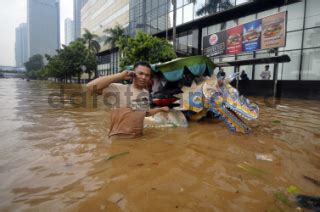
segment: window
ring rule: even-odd
[[[286,6],[281,7],[280,10],[283,11],[288,11],[287,20],[287,31],[297,30],[302,29],[303,25],[304,11],[304,2],[300,2],[298,3],[290,4]]]
[[[249,0],[236,0],[236,5],[237,5],[249,2]]]
[[[265,69],[265,64],[261,65],[255,65],[255,74],[254,79],[257,80],[261,80],[261,76],[260,75]],[[273,78],[273,76],[274,64],[269,64],[269,68],[271,75],[270,80],[274,79]]]
[[[285,80],[298,80],[299,76],[300,62],[301,54],[301,50],[297,50],[293,51],[289,51],[281,53],[279,54],[286,54],[290,57],[291,61],[292,62],[286,63],[279,63],[278,66],[278,79]]]
[[[320,28],[315,28],[311,29],[305,30],[304,41],[304,48],[315,47],[320,47],[320,39],[319,41],[320,35]]]
[[[158,7],[158,0],[152,0],[152,9],[154,9]]]
[[[269,10],[258,13],[257,18],[258,16],[258,20],[260,18],[264,18],[264,17],[272,15],[278,13],[278,9],[276,8]]]
[[[231,66],[229,67],[223,67],[224,72],[226,73],[226,77],[228,77],[228,76],[233,74],[235,69],[233,68],[235,67]],[[235,57],[233,56],[229,56],[231,57],[222,57],[221,61],[224,62],[230,61],[234,61],[235,59]],[[216,74],[218,73],[218,69],[215,73]]]
[[[179,8],[181,9],[177,9],[176,18],[176,24],[177,26],[182,24],[182,18],[183,8]]]
[[[200,17],[205,16],[203,15],[199,16],[196,14],[198,10],[204,6],[205,4],[205,0],[197,0],[195,4],[194,5],[194,19],[196,19]]]
[[[172,28],[173,26],[173,12],[170,12],[168,18],[168,28]]]
[[[185,6],[184,5],[183,19],[183,23],[189,22],[192,21],[193,17],[193,4],[191,4],[193,3],[189,4]]]
[[[240,74],[243,69],[247,74],[248,77],[251,81],[252,77],[252,73],[253,65],[247,65],[243,66],[240,66]],[[237,56],[237,60],[253,59],[253,53],[249,53],[251,54],[245,54],[239,55]]]
[[[228,29],[233,27],[237,25],[235,20],[229,20],[231,21],[227,21],[225,25],[225,29]]]
[[[302,76],[302,80],[320,80],[320,69],[319,71],[320,63],[320,48],[315,49],[303,50]]]
[[[245,16],[246,17],[239,18],[238,24],[241,25],[239,24],[244,24],[254,20],[257,18],[255,18],[256,16],[254,13],[253,15]]]
[[[284,47],[279,48],[280,52],[282,50],[286,50],[301,49],[302,37],[302,31],[298,31],[294,32],[290,32],[286,34],[286,46]]]
[[[217,25],[212,25],[208,27],[208,35],[221,31],[220,29],[221,25],[222,24],[215,24]]]
[[[320,1],[318,0],[308,0],[306,3],[306,23],[305,27],[308,28],[318,26],[320,26],[320,14],[319,10],[320,6]]]
[[[177,8],[178,8],[182,6],[183,6],[183,1],[185,0],[176,0]]]

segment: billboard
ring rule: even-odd
[[[203,54],[207,56],[215,56],[229,54],[238,54],[244,52],[250,52],[262,49],[267,49],[271,48],[284,47],[286,42],[286,16],[287,12],[285,11],[279,13],[249,22],[245,24],[241,25],[219,32],[203,37]]]

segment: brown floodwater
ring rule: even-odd
[[[75,107],[81,103],[80,92],[85,90],[83,85],[65,85],[62,91],[60,85],[51,82],[27,81],[16,79],[0,79],[0,211],[32,211],[221,211],[301,211],[293,201],[294,194],[287,191],[290,186],[299,194],[320,195],[320,187],[303,177],[306,176],[320,180],[320,112],[319,101],[284,99],[274,101],[262,98],[249,98],[260,105],[260,116],[258,120],[251,123],[252,132],[248,135],[231,133],[223,123],[206,121],[190,124],[188,128],[162,128],[145,129],[143,137],[129,140],[111,140],[107,138],[110,110],[104,106],[100,96],[96,108],[94,101],[86,96],[85,107]],[[273,161],[257,160],[256,154],[265,154]],[[59,98],[53,95],[63,92],[60,104],[63,103],[63,108],[59,107]],[[67,97],[78,94],[73,103]],[[49,105],[48,98],[54,101]]]

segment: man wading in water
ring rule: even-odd
[[[165,107],[150,109],[150,101],[149,93],[146,89],[151,79],[151,68],[148,62],[137,62],[134,66],[134,71],[125,71],[113,75],[102,77],[96,79],[87,84],[87,88],[91,93],[95,92],[98,94],[103,94],[107,101],[107,103],[113,106],[111,117],[111,124],[109,134],[110,137],[130,138],[141,136],[143,132],[143,122],[145,116],[150,116],[162,111],[168,112],[169,108]],[[133,80],[133,84],[126,85],[119,83],[115,83],[123,80]]]

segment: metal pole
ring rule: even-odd
[[[275,63],[274,66],[274,98],[275,98],[277,94],[277,90],[278,78],[277,80],[278,74],[278,63]],[[275,56],[278,56],[278,49],[275,49]]]
[[[168,8],[170,7],[168,7],[170,3],[170,0],[167,0],[166,9],[166,40],[168,40],[168,21],[169,13],[169,9]]]
[[[236,81],[236,89],[239,90],[239,76],[237,76]],[[236,73],[239,72],[240,66],[236,66],[235,69],[236,69]]]
[[[176,0],[172,0],[173,6],[173,33],[172,37],[173,41],[173,48],[175,52],[176,49],[176,19],[177,7]]]

